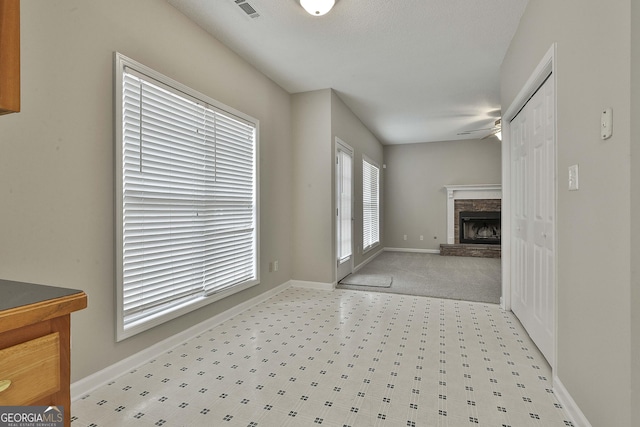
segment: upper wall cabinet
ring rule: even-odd
[[[0,0],[0,115],[20,111],[20,4],[20,0]]]

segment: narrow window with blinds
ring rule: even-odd
[[[339,192],[338,207],[339,215],[338,219],[339,223],[338,230],[338,260],[341,264],[347,261],[352,257],[352,177],[352,156],[350,152],[343,151],[343,149],[339,149],[337,156],[337,168]]]
[[[378,245],[380,240],[379,233],[379,168],[365,158],[363,161],[363,251],[366,251]]]
[[[121,340],[258,283],[258,181],[257,148],[258,122],[160,74],[120,54],[116,54],[116,122],[117,196],[118,330],[117,340]]]

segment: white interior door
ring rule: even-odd
[[[353,272],[353,163],[353,150],[341,141],[336,140],[336,224],[337,282]]]
[[[555,363],[555,218],[556,202],[555,123],[555,103],[553,80],[548,78],[511,122],[511,176],[513,209],[512,214],[512,309],[552,367]]]
[[[519,318],[523,316],[525,309],[530,303],[530,297],[528,291],[531,287],[532,278],[530,274],[529,251],[529,228],[530,224],[529,215],[529,190],[527,177],[528,173],[529,158],[528,129],[527,114],[521,111],[519,115],[515,117],[511,123],[512,175],[512,227],[512,248],[513,252],[512,285],[511,302],[513,311]]]

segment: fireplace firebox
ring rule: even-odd
[[[499,245],[501,242],[501,212],[485,212],[481,211],[465,212],[459,212],[459,242],[470,244],[492,244]]]

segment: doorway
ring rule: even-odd
[[[336,282],[338,282],[353,272],[353,203],[353,170],[354,166],[353,157],[353,149],[338,138],[336,138],[336,218],[336,248],[337,260],[336,258],[337,271]]]
[[[506,282],[503,292],[505,309],[511,309],[518,318],[551,366],[555,368],[556,338],[556,181],[556,132],[554,54],[556,50],[552,47],[505,115],[507,139],[503,148],[503,184],[508,183],[505,195],[508,201],[508,224],[502,223],[509,233],[508,244],[505,274]]]

